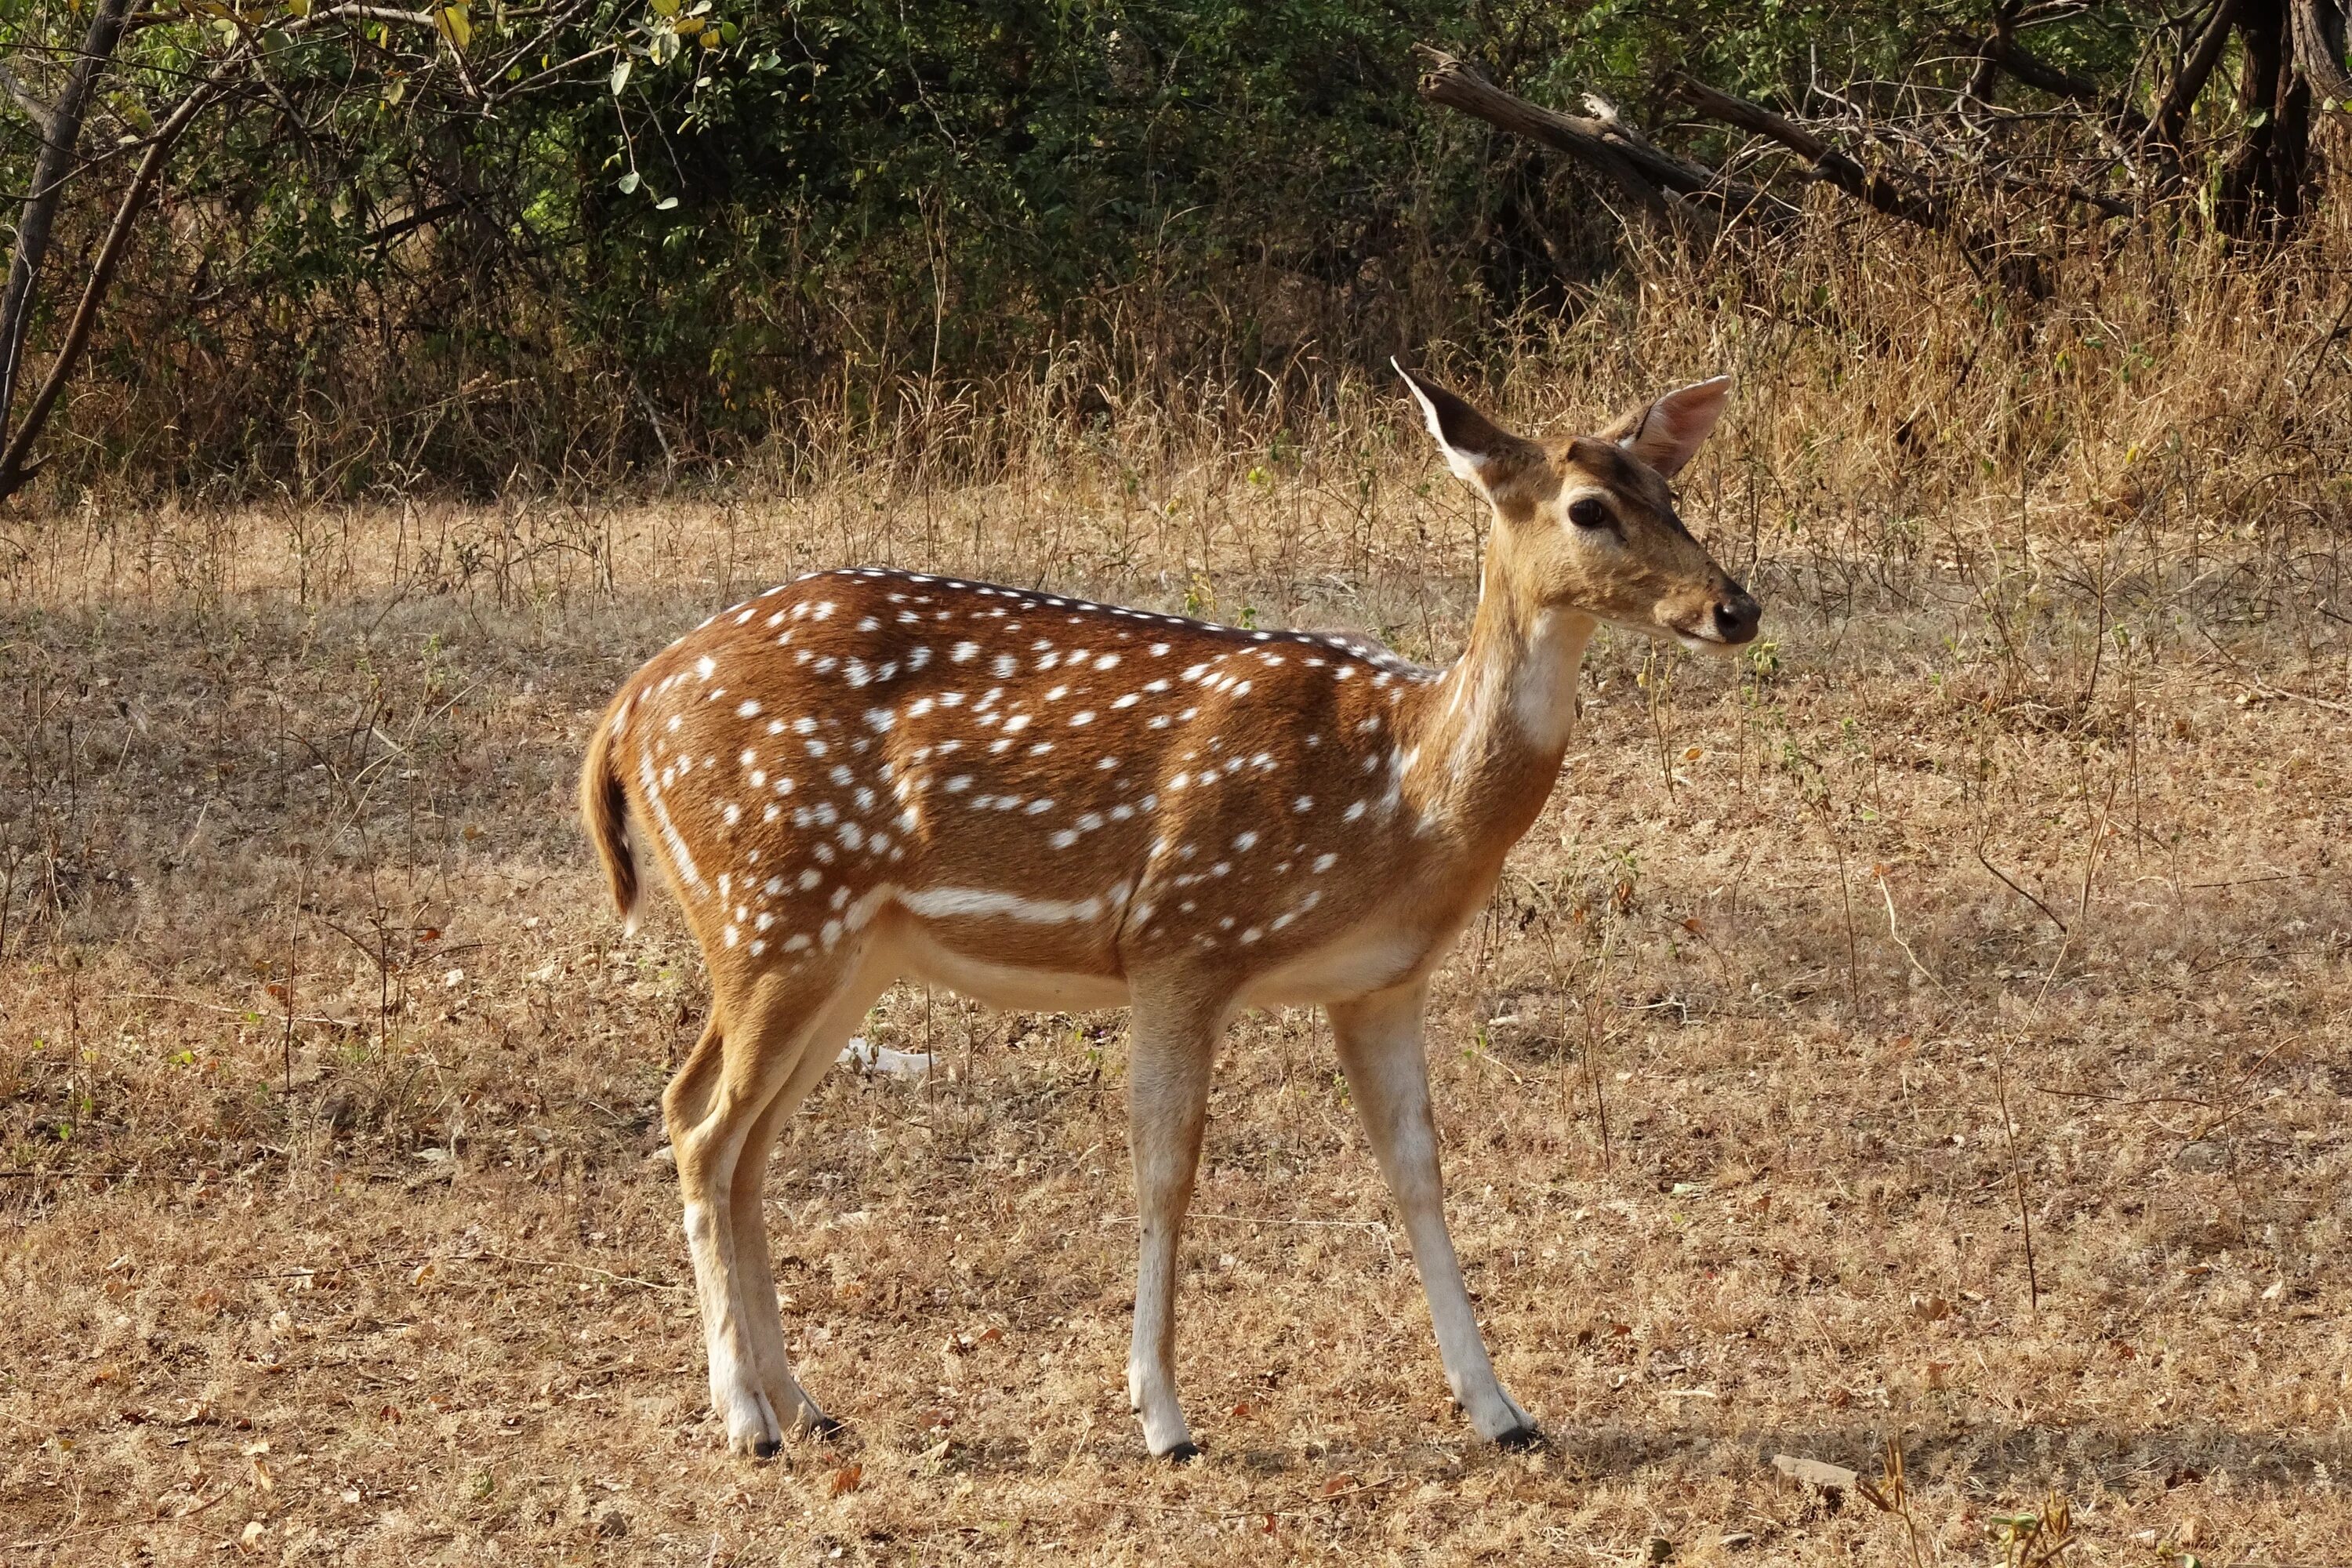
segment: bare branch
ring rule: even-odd
[[[94,8],[81,50],[74,58],[65,87],[48,117],[39,123],[41,141],[5,289],[0,294],[0,434],[5,436],[56,211],[79,147],[84,116],[100,71],[110,61],[121,37],[129,0],[103,0]]]
[[[1677,79],[1678,90],[1702,114],[1769,138],[1800,156],[1817,177],[1879,211],[1928,229],[1939,231],[1948,228],[1948,216],[1942,203],[1933,197],[1904,189],[1867,168],[1808,129],[1755,103],[1733,97],[1686,76]]]
[[[33,92],[4,60],[0,60],[0,89],[39,127],[47,127],[54,114],[54,108]]]
[[[2154,140],[2167,146],[2177,146],[2186,118],[2221,56],[2241,5],[2241,0],[2217,0],[2206,24],[2175,80],[2151,117],[2150,132]]]
[[[26,460],[83,350],[137,219],[152,194],[156,180],[182,136],[204,109],[220,97],[245,64],[249,47],[240,46],[159,125],[117,208],[116,215],[95,259],[67,333],[52,359],[47,374],[0,456],[0,500],[5,500],[33,476]]]
[[[1543,108],[1498,88],[1467,61],[1423,44],[1415,50],[1429,66],[1418,87],[1423,98],[1566,153],[1606,178],[1653,216],[1696,210],[1701,203],[1731,216],[1753,210],[1780,220],[1796,216],[1795,209],[1770,194],[1669,155],[1617,121],[1613,115],[1580,117]]]

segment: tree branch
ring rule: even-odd
[[[18,78],[5,60],[0,60],[0,87],[34,122],[37,127],[47,127],[54,113],[54,108],[40,99]]]
[[[1944,231],[1948,227],[1948,216],[1942,203],[1931,196],[1903,189],[1802,126],[1757,104],[1730,96],[1686,76],[1677,78],[1677,89],[1700,113],[1775,141],[1804,160],[1814,175],[1881,212],[1930,230]]]
[[[1574,116],[1541,107],[1498,88],[1468,62],[1427,45],[1415,45],[1415,52],[1429,65],[1417,88],[1425,100],[1463,112],[1502,130],[1562,151],[1609,180],[1646,212],[1656,217],[1696,210],[1701,203],[1731,216],[1755,210],[1778,220],[1795,217],[1796,209],[1769,193],[1667,154],[1618,121],[1612,111],[1591,117]]]
[[[29,191],[20,220],[5,291],[0,293],[0,434],[5,433],[56,211],[78,150],[83,120],[100,71],[111,58],[120,40],[130,0],[102,0],[94,9],[81,50],[75,58],[65,86],[48,117],[40,122],[41,149],[36,158]]]
[[[2217,0],[2206,24],[2177,77],[2150,119],[2150,133],[2155,141],[2166,146],[2177,146],[2186,118],[2221,56],[2241,5],[2241,0]]]
[[[381,247],[422,227],[467,211],[468,204],[462,200],[452,199],[444,201],[385,224],[370,234],[362,244],[369,247]]]
[[[47,374],[0,457],[0,501],[4,501],[33,477],[25,461],[82,352],[138,217],[173,148],[201,111],[222,95],[244,58],[241,47],[185,99],[160,123],[121,199],[112,223],[100,247],[68,331],[50,363]]]

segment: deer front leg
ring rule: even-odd
[[[1174,1386],[1173,1312],[1181,1230],[1193,1185],[1202,1133],[1214,1047],[1226,1009],[1222,996],[1211,1006],[1177,996],[1149,997],[1139,987],[1134,1010],[1130,1081],[1131,1146],[1141,1229],[1132,1341],[1128,1373],[1131,1406],[1140,1415],[1149,1450],[1155,1456],[1181,1461],[1197,1456]]]
[[[1443,1215],[1443,1188],[1421,1030],[1426,987],[1417,984],[1328,1008],[1341,1063],[1375,1153],[1401,1213],[1427,1299],[1449,1387],[1481,1437],[1508,1446],[1522,1446],[1540,1436],[1536,1422],[1500,1385],[1486,1349]]]

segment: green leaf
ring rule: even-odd
[[[633,61],[625,56],[614,64],[610,76],[610,90],[617,98],[626,87],[633,67]]]
[[[641,184],[641,175],[637,171],[632,170],[621,176],[617,184],[619,191],[625,195],[634,193]]]
[[[656,211],[667,211],[676,208],[678,205],[678,197],[672,195],[662,199],[656,204]]]

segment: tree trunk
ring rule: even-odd
[[[2346,15],[2339,5],[2317,0],[2289,0],[2294,63],[2312,95],[2340,115],[2352,119],[2352,75],[2347,75],[2344,62],[2346,44]]]
[[[2311,181],[2310,121],[2313,105],[2309,86],[2295,68],[2288,0],[2250,0],[2237,10],[2243,52],[2238,101],[2251,127],[2223,169],[2217,202],[2217,219],[2227,232],[2248,237],[2277,235],[2294,226],[2303,215]]]
[[[42,142],[17,229],[16,245],[5,291],[0,294],[0,437],[5,437],[18,383],[30,320],[37,301],[39,278],[64,186],[73,175],[82,123],[96,81],[120,43],[130,0],[99,0],[81,49],[69,69],[67,81],[46,122],[38,127]]]

